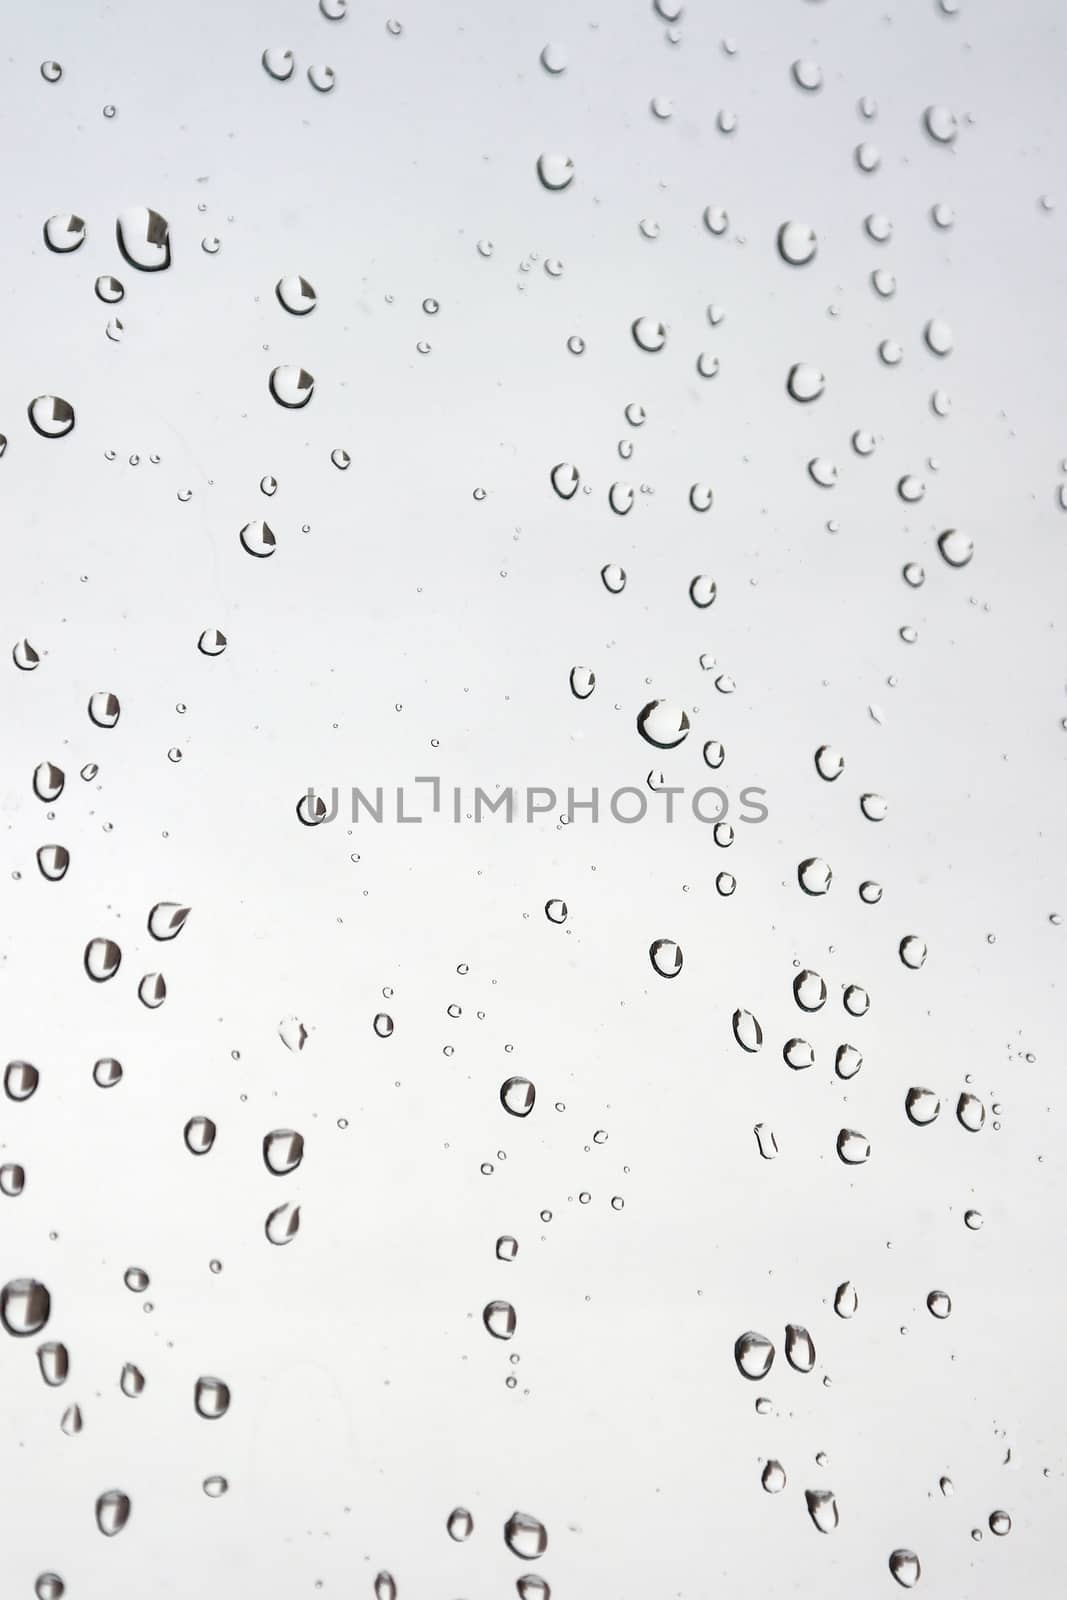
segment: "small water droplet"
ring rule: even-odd
[[[921,1574],[921,1569],[918,1557],[913,1551],[901,1548],[893,1551],[889,1557],[889,1570],[896,1581],[903,1587],[912,1588],[917,1583]]]
[[[843,1319],[850,1319],[858,1309],[858,1294],[854,1285],[847,1280],[839,1285],[835,1293],[834,1306],[835,1313]]]
[[[806,1012],[818,1011],[825,1005],[828,993],[826,984],[820,975],[809,969],[802,969],[793,980],[793,992],[797,1005]]]
[[[675,978],[681,971],[684,957],[681,948],[673,939],[658,939],[653,942],[649,951],[650,960],[654,970],[664,978]]]
[[[870,1144],[866,1136],[856,1130],[842,1129],[837,1136],[836,1147],[838,1155],[842,1162],[848,1165],[865,1164],[871,1155]]]
[[[947,564],[955,568],[966,566],[973,557],[974,547],[972,538],[961,530],[953,528],[943,531],[938,537],[937,543],[940,553]]]
[[[112,1489],[101,1494],[97,1499],[95,1509],[97,1525],[101,1533],[108,1537],[114,1537],[124,1529],[128,1522],[131,1510],[131,1500],[122,1490]]]
[[[46,221],[43,228],[44,242],[48,249],[55,253],[70,253],[80,248],[85,241],[86,235],[86,224],[80,216],[70,213],[60,213],[50,216]]]
[[[283,1246],[291,1242],[299,1230],[301,1210],[300,1206],[286,1202],[270,1212],[265,1220],[265,1233],[268,1240],[274,1245]]]

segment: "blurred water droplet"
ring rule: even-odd
[[[938,105],[930,105],[923,111],[923,125],[930,138],[937,143],[950,144],[955,141],[958,133],[958,121],[955,115],[949,108]]]
[[[782,260],[788,264],[798,266],[809,263],[817,254],[817,238],[814,230],[809,224],[798,221],[786,221],[780,227],[777,234],[777,249]]]
[[[974,1209],[970,1209],[965,1212],[964,1219],[965,1225],[972,1231],[977,1231],[981,1229],[984,1223],[984,1219],[981,1213]]]
[[[287,1202],[271,1211],[265,1220],[265,1231],[267,1239],[274,1245],[283,1246],[289,1243],[298,1232],[300,1225],[300,1205],[293,1206]]]
[[[654,970],[661,976],[667,978],[674,978],[680,973],[683,963],[683,954],[681,948],[675,941],[668,939],[658,939],[650,945],[649,957]]]
[[[114,1537],[126,1527],[131,1511],[131,1500],[122,1490],[112,1489],[101,1494],[97,1499],[95,1509],[97,1525],[101,1533],[108,1537]]]
[[[540,53],[540,61],[546,72],[553,76],[558,76],[566,70],[568,63],[566,51],[561,45],[550,42],[545,45]]]
[[[62,77],[63,71],[61,64],[53,60],[44,60],[40,66],[40,72],[43,79],[50,84],[59,82]]]
[[[268,48],[263,51],[261,59],[264,68],[270,77],[278,81],[285,81],[293,75],[295,63],[292,50],[281,48]]]
[[[808,461],[808,472],[813,482],[820,487],[829,489],[835,486],[837,481],[837,466],[827,458],[821,457],[815,457]]]
[[[575,166],[572,158],[566,155],[545,152],[539,156],[537,162],[537,174],[543,187],[550,191],[562,191],[569,187],[575,177]]]
[[[150,1281],[149,1274],[141,1267],[129,1267],[124,1274],[124,1283],[128,1290],[135,1293],[143,1293],[149,1286]]]
[[[774,1360],[775,1350],[772,1342],[765,1336],[750,1329],[735,1341],[734,1352],[735,1362],[741,1375],[752,1381],[758,1381],[766,1377]]]
[[[545,1527],[539,1520],[528,1514],[515,1510],[504,1526],[504,1538],[508,1548],[519,1558],[525,1560],[538,1559],[548,1547],[548,1537]]]
[[[35,1581],[35,1594],[36,1600],[62,1600],[65,1593],[65,1585],[63,1579],[55,1573],[47,1572],[39,1575]]]
[[[896,1581],[903,1587],[912,1588],[917,1583],[921,1574],[919,1559],[915,1553],[906,1549],[897,1549],[892,1552],[889,1558],[889,1570]]]
[[[719,373],[720,363],[718,356],[707,352],[703,352],[697,357],[696,368],[699,376],[706,379],[713,378]]]
[[[880,165],[881,157],[878,148],[869,142],[863,142],[855,147],[854,158],[856,165],[861,172],[868,175],[876,171]]]
[[[808,92],[815,92],[821,89],[823,84],[823,74],[821,69],[815,62],[805,59],[798,59],[792,63],[791,72],[793,80],[798,87]]]
[[[516,1588],[520,1600],[550,1600],[551,1590],[547,1581],[538,1575],[523,1574],[517,1579]]]

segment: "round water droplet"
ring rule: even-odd
[[[940,1320],[947,1318],[951,1312],[951,1298],[944,1290],[933,1290],[927,1295],[926,1304],[931,1315]]]
[[[446,1527],[450,1538],[457,1542],[463,1542],[471,1536],[474,1526],[474,1521],[471,1512],[464,1507],[455,1507],[447,1518]]]
[[[604,566],[600,573],[603,584],[610,594],[620,594],[626,586],[626,574],[624,568],[612,563]]]
[[[856,165],[860,171],[868,175],[876,171],[880,165],[881,158],[878,148],[869,142],[862,142],[854,149],[854,158]]]
[[[775,1350],[772,1342],[765,1336],[760,1333],[750,1330],[740,1336],[735,1342],[734,1351],[735,1362],[741,1375],[752,1381],[758,1381],[766,1377],[774,1360]]]
[[[791,64],[791,75],[795,84],[800,88],[808,92],[816,92],[823,87],[823,76],[822,69],[813,61],[805,59],[798,59]]]
[[[691,487],[689,493],[689,504],[694,510],[702,513],[708,511],[713,503],[713,491],[709,485],[702,483],[694,483]]]
[[[284,1176],[295,1170],[302,1162],[304,1151],[304,1140],[301,1134],[289,1129],[277,1129],[265,1135],[262,1144],[263,1159],[268,1171],[275,1175]]]
[[[269,375],[269,389],[272,396],[279,405],[287,409],[298,409],[307,405],[314,394],[314,377],[302,367],[291,365],[275,367]]]
[[[562,462],[553,467],[550,474],[550,480],[553,488],[558,496],[565,500],[571,499],[576,493],[580,484],[580,477],[578,469],[572,463]]]
[[[517,1321],[514,1307],[508,1302],[500,1300],[490,1301],[484,1308],[482,1314],[483,1324],[492,1337],[501,1340],[510,1340],[516,1331]]]
[[[905,1103],[906,1115],[915,1126],[928,1126],[938,1117],[941,1107],[940,1100],[935,1091],[922,1087],[912,1087],[907,1092]]]
[[[183,1133],[185,1143],[189,1151],[196,1156],[202,1156],[210,1151],[215,1141],[217,1130],[216,1125],[211,1118],[204,1116],[194,1116],[186,1123]]]
[[[900,941],[899,954],[902,964],[913,970],[917,970],[923,966],[927,955],[927,946],[921,939],[913,935],[908,935]]]
[[[120,704],[116,696],[108,692],[100,691],[92,695],[88,704],[88,714],[91,720],[96,726],[106,729],[112,728],[117,724],[120,714]]]
[[[921,1575],[921,1569],[918,1557],[913,1551],[901,1548],[893,1551],[889,1557],[889,1571],[900,1586],[910,1588],[914,1587]]]
[[[690,730],[689,718],[685,710],[674,702],[663,699],[648,702],[637,715],[636,724],[638,731],[648,743],[659,749],[675,748],[685,740]]]
[[[121,950],[115,942],[105,938],[95,938],[86,945],[84,953],[84,963],[87,974],[95,982],[105,982],[114,977],[118,970],[122,959]]]
[[[293,51],[283,48],[268,48],[263,51],[261,59],[264,68],[268,75],[277,81],[284,81],[290,78],[294,72],[295,63]]]
[[[806,894],[813,896],[820,896],[826,894],[832,882],[832,870],[827,862],[819,858],[807,858],[798,865],[797,873],[799,885]]]
[[[786,382],[787,391],[794,400],[804,403],[811,402],[822,395],[825,388],[825,377],[819,369],[806,363],[797,363],[790,369]]]
[[[62,78],[63,70],[61,64],[53,60],[45,60],[40,63],[40,72],[43,79],[50,84],[58,82]]]
[[[810,1334],[806,1328],[801,1325],[788,1324],[785,1330],[785,1353],[787,1361],[794,1370],[807,1374],[813,1370],[815,1362],[815,1347]]]
[[[70,253],[81,247],[86,238],[86,225],[83,219],[75,214],[58,213],[49,217],[43,226],[43,238],[48,249],[55,253]]]
[[[265,1233],[269,1242],[277,1246],[283,1246],[291,1242],[299,1230],[301,1210],[299,1205],[292,1205],[287,1202],[271,1211],[265,1220]]]
[[[976,1096],[966,1091],[960,1094],[957,1104],[956,1113],[960,1125],[968,1131],[975,1133],[980,1132],[986,1120],[986,1113],[984,1103]]]
[[[871,1151],[870,1144],[865,1135],[854,1130],[842,1129],[837,1136],[836,1147],[838,1155],[842,1162],[849,1165],[863,1164],[869,1159]]]
[[[60,1576],[52,1572],[47,1572],[39,1575],[35,1581],[34,1593],[37,1600],[62,1600],[65,1593],[65,1583]]]
[[[42,762],[34,771],[32,783],[35,795],[43,802],[50,803],[59,797],[63,790],[65,782],[65,775],[62,769],[49,762]]]
[[[786,1474],[781,1462],[771,1459],[766,1462],[761,1478],[762,1486],[767,1493],[774,1494],[780,1493],[786,1486]]]
[[[827,745],[823,745],[816,750],[814,760],[817,772],[826,781],[831,782],[836,780],[844,769],[845,762],[843,757],[838,751]]]
[[[568,63],[568,59],[565,49],[558,44],[550,42],[543,47],[539,58],[544,70],[553,76],[558,76],[566,70]]]
[[[839,1285],[835,1293],[834,1306],[835,1313],[843,1319],[850,1319],[858,1309],[858,1295],[854,1285],[847,1280]]]
[[[50,395],[40,395],[33,399],[28,406],[28,417],[33,430],[43,438],[52,439],[63,438],[71,432],[75,425],[75,413],[70,403],[61,397]]]
[[[144,1293],[149,1286],[150,1280],[149,1275],[145,1269],[138,1267],[130,1267],[125,1271],[123,1281],[128,1290],[134,1293]]]
[[[276,536],[268,524],[262,520],[256,520],[245,525],[240,531],[239,538],[242,546],[248,554],[258,558],[266,558],[272,556],[276,549]]]
[[[8,1098],[16,1102],[22,1102],[32,1097],[39,1085],[40,1075],[37,1068],[31,1063],[21,1060],[14,1060],[7,1063],[4,1073],[4,1089]]]
[[[862,1066],[862,1056],[856,1048],[849,1044],[844,1044],[838,1047],[835,1056],[835,1070],[838,1076],[846,1080],[856,1075]]]
[[[228,1481],[224,1476],[216,1474],[207,1477],[203,1480],[202,1487],[204,1494],[210,1498],[219,1498],[227,1493],[229,1486]]]
[[[539,156],[537,162],[537,175],[543,187],[547,190],[555,192],[564,190],[570,186],[575,176],[575,164],[570,156],[545,152]]]
[[[394,1030],[394,1023],[392,1017],[384,1013],[377,1013],[374,1019],[373,1026],[375,1034],[381,1038],[390,1038]]]
[[[814,1064],[815,1056],[814,1050],[809,1041],[796,1037],[790,1039],[783,1048],[783,1057],[787,1065],[796,1070],[802,1070],[810,1068]]]
[[[738,1009],[733,1012],[732,1023],[735,1040],[746,1052],[755,1053],[761,1049],[763,1041],[763,1033],[760,1023],[750,1011]]]
[[[793,980],[793,992],[797,1005],[806,1012],[818,1011],[825,1005],[827,998],[827,985],[820,975],[809,969],[802,969]]]
[[[216,1420],[224,1416],[229,1409],[231,1398],[230,1388],[224,1381],[212,1376],[202,1376],[197,1379],[194,1388],[194,1407],[198,1415],[207,1420]]]
[[[317,298],[314,288],[303,276],[291,275],[279,279],[275,287],[275,293],[280,305],[294,316],[305,316],[315,309]]]
[[[505,1110],[514,1117],[525,1118],[533,1111],[536,1095],[535,1085],[524,1077],[516,1076],[507,1079],[501,1086],[499,1093],[500,1100]]]
[[[94,1063],[93,1072],[93,1080],[98,1087],[106,1089],[115,1086],[122,1080],[123,1070],[121,1063],[113,1058],[100,1058]]]
[[[868,792],[860,795],[860,807],[864,817],[873,822],[879,822],[885,819],[888,809],[888,804],[884,797],[877,794]]]
[[[650,945],[649,955],[653,969],[663,978],[674,978],[680,973],[684,960],[681,948],[673,939],[658,939]]]
[[[140,271],[149,272],[164,270],[172,264],[168,222],[157,212],[142,205],[126,209],[118,216],[116,224],[116,238],[120,252],[129,265]]]
[[[903,349],[897,341],[890,339],[882,340],[878,347],[879,358],[885,366],[895,366],[901,362],[903,355]]]
[[[336,80],[336,73],[330,65],[322,63],[317,63],[308,67],[307,74],[308,82],[317,92],[325,94],[331,92],[335,86]]]
[[[813,260],[817,252],[817,239],[814,229],[807,223],[792,220],[782,223],[777,234],[777,247],[779,255],[785,263],[795,266],[805,265]]]
[[[990,1515],[988,1521],[991,1532],[998,1537],[1003,1537],[1009,1533],[1012,1525],[1010,1516],[1005,1510],[995,1510]]]
[[[807,469],[812,481],[821,487],[829,489],[835,487],[837,480],[837,468],[835,464],[825,457],[816,457],[809,460]]]
[[[965,566],[971,561],[974,551],[973,539],[961,530],[952,528],[944,531],[937,537],[938,548],[942,557],[948,565],[957,568]]]
[[[848,985],[844,991],[843,1002],[845,1008],[851,1016],[858,1017],[865,1015],[869,1008],[870,1000],[867,991],[858,985]]]
[[[932,104],[923,111],[923,124],[928,135],[935,142],[941,144],[952,144],[958,135],[958,121],[956,115],[947,107]]]
[[[608,497],[610,508],[618,515],[625,515],[631,510],[634,503],[634,491],[632,486],[619,482],[615,482],[610,487]]]
[[[631,328],[633,339],[641,350],[651,353],[661,351],[666,344],[667,332],[664,324],[651,317],[645,316],[635,319]]]
[[[583,700],[589,697],[593,692],[596,686],[596,676],[593,669],[583,666],[575,666],[571,671],[569,678],[571,692],[576,698]]]
[[[703,352],[697,357],[696,368],[699,376],[706,379],[714,378],[719,373],[720,363],[718,356],[707,352]]]
[[[545,1527],[539,1520],[528,1514],[515,1510],[504,1526],[504,1539],[509,1549],[519,1558],[525,1560],[538,1559],[548,1548],[548,1537]]]
[[[107,1537],[112,1537],[120,1533],[126,1526],[131,1512],[131,1502],[129,1496],[117,1489],[112,1489],[99,1496],[95,1505],[96,1520],[99,1531]]]
[[[970,1209],[965,1212],[964,1219],[965,1225],[972,1231],[977,1231],[981,1229],[984,1223],[984,1219],[981,1213],[974,1209]]]

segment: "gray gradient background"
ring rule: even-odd
[[[2,1048],[43,1073],[31,1102],[0,1105],[2,1158],[26,1166],[26,1193],[0,1202],[0,1278],[43,1277],[73,1366],[65,1389],[45,1389],[29,1341],[0,1337],[4,1597],[30,1596],[39,1571],[60,1571],[70,1598],[370,1596],[374,1572],[391,1569],[403,1600],[484,1600],[509,1594],[521,1569],[500,1532],[515,1507],[545,1521],[554,1600],[891,1594],[890,1549],[919,1551],[924,1595],[1053,1597],[1063,1586],[1062,992],[1064,663],[1063,209],[1041,209],[1065,171],[1061,8],[967,0],[953,19],[928,0],[688,5],[674,45],[649,4],[404,4],[399,38],[366,0],[330,24],[311,2],[19,6],[6,3],[0,87],[4,147],[3,636],[42,653],[35,674],[3,668]],[[300,828],[292,809],[307,784],[376,786],[435,771],[449,784],[641,785],[652,766],[682,785],[765,786],[772,815],[721,851],[699,823]],[[734,1338],[795,1320],[813,1332],[816,1373],[772,1369],[766,1417],[731,1360]],[[174,266],[153,277],[126,268],[113,244],[116,213],[141,203],[170,219]],[[635,713],[657,694],[689,706],[693,733],[662,757],[636,735]],[[68,397],[79,421],[64,442],[36,438],[24,409],[42,391]],[[291,360],[317,377],[310,407],[286,414],[268,397],[268,371]],[[308,1141],[300,1172],[272,1179],[258,1154],[264,1132],[289,1125]],[[789,216],[815,225],[821,251],[803,272],[782,265],[773,236]],[[87,219],[88,242],[70,258],[45,251],[41,223],[67,209]],[[130,1525],[113,1541],[95,1531],[95,1495],[117,1485],[133,1497]],[[305,273],[320,301],[303,322],[281,311],[272,288],[283,272]],[[194,908],[176,944],[152,945],[143,919],[161,898]],[[123,944],[119,978],[90,986],[80,956],[94,934]],[[1001,1123],[968,1136],[951,1112],[966,1075]],[[266,1244],[262,1218],[284,1199],[301,1203],[302,1230],[284,1251]],[[826,976],[827,1009],[803,1019],[790,996],[797,962]],[[191,1387],[206,1371],[233,1387],[225,1420],[196,1418]],[[794,360],[826,371],[826,395],[802,409],[783,390]],[[123,343],[107,341],[97,273],[125,281]],[[574,155],[573,187],[548,195],[533,171],[542,149]],[[828,1539],[807,1520],[803,1489],[834,1488],[842,1521]],[[515,1071],[538,1085],[531,1118],[506,1118],[496,1090]],[[654,937],[678,938],[687,958],[678,982],[656,979],[646,957]],[[796,862],[818,853],[836,874],[824,901],[799,893]],[[902,1113],[911,1083],[940,1092],[941,1119],[920,1131]],[[479,1313],[497,1295],[517,1306],[516,1340],[491,1342]],[[975,561],[951,572],[934,543],[948,525],[973,533]],[[931,102],[961,116],[955,148],[934,146],[919,123]],[[556,460],[576,461],[592,493],[564,505],[547,481]],[[68,772],[52,821],[29,785],[42,759]],[[271,561],[249,559],[237,530],[265,515],[279,538]],[[213,1153],[194,1162],[180,1132],[197,1112],[219,1123]],[[743,1056],[729,1028],[736,1005],[760,1016],[764,1051]],[[848,1170],[833,1153],[840,1126],[868,1134],[871,1162]],[[642,313],[669,324],[666,350],[643,355],[628,334]],[[46,884],[33,861],[46,841],[71,849],[67,880]],[[94,689],[120,695],[119,727],[95,730],[84,711]],[[137,1004],[137,978],[161,967],[171,992],[157,1013]],[[957,347],[939,362],[920,338],[930,315],[950,321]],[[816,1068],[790,1073],[780,1047],[795,1032],[816,1045]],[[267,45],[294,49],[295,77],[273,83],[258,61]],[[823,741],[845,752],[844,777],[824,785],[810,759]],[[788,77],[796,56],[822,64],[824,90],[805,96]],[[650,486],[623,520],[606,505],[613,480]],[[96,1056],[121,1058],[124,1082],[105,1095],[90,1076]],[[851,1323],[833,1316],[833,1288],[851,1277],[862,1299]],[[456,1503],[474,1512],[473,1539],[454,1546],[443,1524]],[[789,1487],[774,1499],[758,1483],[766,1456],[784,1462]],[[151,1313],[121,1282],[131,1263],[151,1272]],[[550,79],[537,59],[548,40],[567,47],[568,72]],[[866,1059],[847,1085],[831,1069],[843,1039]],[[866,136],[883,152],[877,175],[859,174],[851,151]],[[1014,1518],[1008,1539],[969,1537],[1000,1506]],[[919,974],[895,955],[912,931],[931,948]],[[303,74],[316,61],[337,69],[333,94],[316,95]],[[686,598],[695,572],[718,579],[710,612]],[[841,984],[870,989],[870,1015],[845,1016]],[[897,272],[897,296],[882,302],[867,281],[878,264]],[[738,682],[725,698],[698,665],[704,651]],[[608,560],[627,567],[626,592],[609,596],[597,575]],[[311,1034],[299,1056],[277,1038],[288,1013]],[[839,465],[831,493],[805,474],[815,453]],[[584,704],[567,689],[576,662],[599,676]],[[142,1399],[118,1392],[123,1361],[145,1370]],[[864,237],[868,211],[893,218],[890,245]],[[751,1129],[771,1124],[781,1155],[761,1162]],[[882,825],[859,814],[865,789],[889,798]],[[906,471],[928,483],[920,506],[895,497]],[[196,653],[206,627],[229,636],[220,660]],[[694,479],[715,486],[708,516],[686,504]],[[953,1295],[947,1323],[924,1310],[932,1287]],[[728,746],[721,774],[702,766],[705,738]],[[726,237],[703,229],[706,204],[730,211]],[[848,446],[856,427],[880,436],[869,461]],[[501,1231],[521,1241],[515,1264],[493,1260]],[[67,1439],[58,1418],[77,1400],[86,1426]],[[885,883],[879,907],[858,901],[861,877]],[[886,336],[906,352],[892,371],[875,354]],[[918,592],[899,578],[909,558],[928,569]],[[958,213],[946,234],[927,215],[940,200]],[[557,894],[571,907],[562,929],[541,910]],[[720,355],[718,378],[696,377],[701,350]],[[954,399],[945,421],[927,403],[936,384]],[[232,1486],[214,1502],[199,1487],[215,1471]]]

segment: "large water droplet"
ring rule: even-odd
[[[377,1575],[374,1581],[374,1590],[375,1600],[397,1600],[397,1588],[394,1578],[387,1570],[382,1570]]]
[[[801,1325],[789,1324],[785,1330],[785,1353],[787,1361],[794,1370],[807,1374],[813,1370],[815,1362],[815,1347],[810,1334],[806,1328]]]
[[[47,845],[38,848],[36,855],[37,863],[42,876],[50,881],[59,881],[63,879],[70,865],[70,855],[66,848],[60,845]]]
[[[91,696],[88,705],[88,714],[92,722],[98,727],[108,729],[116,726],[120,716],[121,709],[119,699],[113,694],[106,691],[98,691]]]
[[[915,1126],[926,1126],[932,1123],[938,1116],[941,1108],[940,1101],[934,1090],[921,1087],[912,1087],[907,1091],[905,1103],[906,1115]]]
[[[944,1290],[932,1290],[927,1296],[926,1303],[930,1314],[939,1320],[943,1320],[951,1314],[951,1298]]]
[[[749,1011],[737,1008],[733,1014],[732,1023],[734,1035],[737,1042],[744,1050],[750,1053],[758,1052],[762,1048],[763,1036],[761,1025],[755,1016]]]
[[[302,1162],[304,1151],[304,1139],[300,1133],[287,1129],[277,1129],[265,1135],[262,1144],[263,1159],[268,1171],[275,1175],[286,1175],[295,1170]]]
[[[559,497],[565,500],[569,500],[574,497],[580,485],[580,476],[577,467],[568,462],[562,462],[551,468],[550,479],[553,488]]]
[[[217,1132],[216,1125],[212,1119],[206,1116],[198,1115],[189,1119],[185,1125],[183,1132],[184,1141],[190,1153],[196,1156],[202,1156],[210,1151],[214,1143]]]
[[[567,155],[547,152],[540,155],[537,162],[537,174],[542,185],[547,190],[557,192],[569,187],[575,176],[575,166],[572,158]]]
[[[131,1502],[129,1496],[117,1488],[102,1493],[97,1499],[95,1509],[97,1525],[101,1533],[108,1537],[112,1537],[120,1533],[126,1526],[131,1512]]]
[[[822,372],[814,366],[806,363],[798,363],[791,368],[787,377],[786,385],[789,395],[798,402],[808,403],[821,396],[825,388],[825,378]]]
[[[548,1546],[548,1537],[545,1527],[539,1520],[528,1514],[515,1510],[504,1526],[504,1539],[509,1549],[519,1558],[525,1560],[533,1560],[543,1555]]]
[[[116,220],[116,237],[120,251],[126,261],[137,270],[148,272],[166,269],[171,263],[171,253],[168,222],[157,212],[141,205],[124,210]]]
[[[31,401],[28,408],[28,417],[34,431],[44,438],[53,439],[63,438],[71,432],[75,425],[75,414],[72,405],[65,399],[52,395],[39,395]]]
[[[944,531],[937,537],[938,549],[946,563],[955,568],[963,567],[971,561],[974,551],[973,539],[961,530],[952,528]]]
[[[295,316],[305,316],[315,309],[317,299],[314,288],[303,276],[291,275],[280,278],[275,287],[276,297],[283,308]]]
[[[34,1591],[36,1600],[62,1600],[65,1593],[65,1583],[60,1576],[52,1572],[47,1572],[39,1575],[35,1581]]]
[[[897,1582],[903,1587],[912,1588],[917,1583],[921,1574],[921,1569],[918,1557],[913,1551],[901,1548],[893,1551],[889,1558],[889,1570]]]
[[[781,259],[791,265],[797,266],[809,263],[817,254],[817,239],[814,229],[806,223],[797,221],[786,221],[780,226],[777,236],[777,247]]]
[[[821,896],[827,893],[832,881],[832,869],[822,858],[807,858],[798,865],[797,873],[799,885],[805,893],[811,896]]]
[[[1010,1532],[1012,1524],[1010,1515],[1005,1510],[994,1510],[990,1515],[988,1521],[991,1532],[998,1537],[1003,1537]]]
[[[283,48],[268,48],[263,51],[261,58],[262,64],[268,75],[277,81],[285,81],[292,76],[296,64],[291,50]]]
[[[568,64],[568,58],[565,50],[561,45],[550,42],[545,45],[540,53],[540,61],[546,72],[553,76],[557,76],[565,71]]]
[[[837,1528],[839,1521],[838,1510],[834,1493],[828,1490],[805,1490],[805,1498],[810,1518],[817,1529],[824,1533],[830,1533]]]
[[[823,76],[822,69],[813,61],[805,59],[798,59],[793,62],[790,70],[793,80],[798,87],[808,92],[816,92],[822,88],[823,82]]]
[[[734,1356],[739,1372],[746,1378],[752,1381],[759,1381],[768,1375],[775,1356],[775,1348],[770,1339],[760,1333],[750,1330],[743,1334],[735,1341]]]
[[[500,1100],[505,1110],[515,1117],[523,1118],[529,1115],[534,1107],[536,1092],[534,1084],[524,1077],[517,1076],[506,1079],[501,1086],[499,1093]]]
[[[86,235],[86,225],[83,219],[75,214],[61,214],[49,216],[44,225],[43,232],[44,241],[48,249],[55,253],[69,253],[75,251],[84,243]]]
[[[957,1104],[956,1113],[959,1124],[968,1131],[978,1133],[984,1125],[986,1113],[984,1104],[978,1097],[968,1092],[962,1092],[959,1097]]]
[[[927,955],[927,946],[921,939],[914,935],[907,935],[901,941],[899,947],[899,956],[902,964],[912,970],[919,970],[925,962]]]
[[[4,1074],[4,1090],[9,1099],[18,1102],[28,1100],[34,1093],[39,1085],[40,1077],[38,1070],[33,1064],[22,1060],[13,1060],[7,1064]]]
[[[589,697],[593,692],[596,686],[596,676],[593,669],[583,666],[576,666],[571,669],[569,679],[571,691],[576,698],[583,700]]]
[[[140,1369],[134,1363],[125,1363],[122,1368],[120,1376],[120,1389],[123,1395],[128,1398],[138,1398],[143,1393],[145,1386],[145,1378]]]
[[[673,939],[658,939],[651,944],[649,952],[650,960],[654,970],[661,976],[667,978],[674,978],[680,973],[683,963],[683,954],[681,948]]]
[[[240,531],[240,543],[247,553],[258,558],[268,558],[276,552],[276,536],[268,524],[262,520],[256,520],[245,525]]]
[[[121,1063],[113,1058],[100,1058],[94,1064],[92,1076],[95,1084],[99,1087],[106,1089],[114,1086],[122,1079],[123,1071]]]
[[[793,980],[793,992],[797,1005],[803,1010],[809,1012],[817,1011],[825,1005],[828,993],[826,984],[820,975],[809,969],[802,969]]]
[[[667,337],[667,331],[664,324],[649,316],[641,316],[634,321],[631,328],[633,339],[641,350],[651,353],[659,352],[664,348]]]
[[[483,1310],[482,1317],[484,1326],[491,1336],[499,1340],[511,1340],[516,1330],[517,1320],[514,1308],[510,1303],[502,1300],[495,1300],[488,1303]]]
[[[671,749],[682,743],[690,730],[689,718],[684,709],[673,702],[663,699],[648,702],[639,713],[636,720],[638,731],[647,742],[659,749]]]
[[[843,1163],[850,1165],[864,1164],[870,1157],[871,1149],[869,1141],[862,1133],[849,1129],[841,1129],[837,1137],[836,1147],[839,1157]]]
[[[86,945],[84,953],[84,963],[87,974],[95,982],[104,982],[113,978],[119,969],[122,957],[120,948],[114,941],[104,938],[95,938]]]
[[[287,409],[298,409],[307,405],[314,392],[314,377],[303,368],[295,365],[282,365],[273,369],[269,376],[269,387],[271,395],[280,406]]]
[[[138,986],[138,997],[143,1005],[149,1009],[157,1009],[163,1004],[166,998],[167,991],[165,979],[161,973],[155,972],[143,975]]]
[[[958,135],[958,121],[956,116],[949,108],[938,105],[930,105],[923,111],[923,124],[927,133],[932,140],[940,144],[952,144]]]
[[[198,1415],[207,1420],[216,1420],[224,1416],[229,1409],[231,1398],[230,1388],[224,1381],[212,1376],[202,1376],[197,1379],[194,1388],[194,1407]]]

